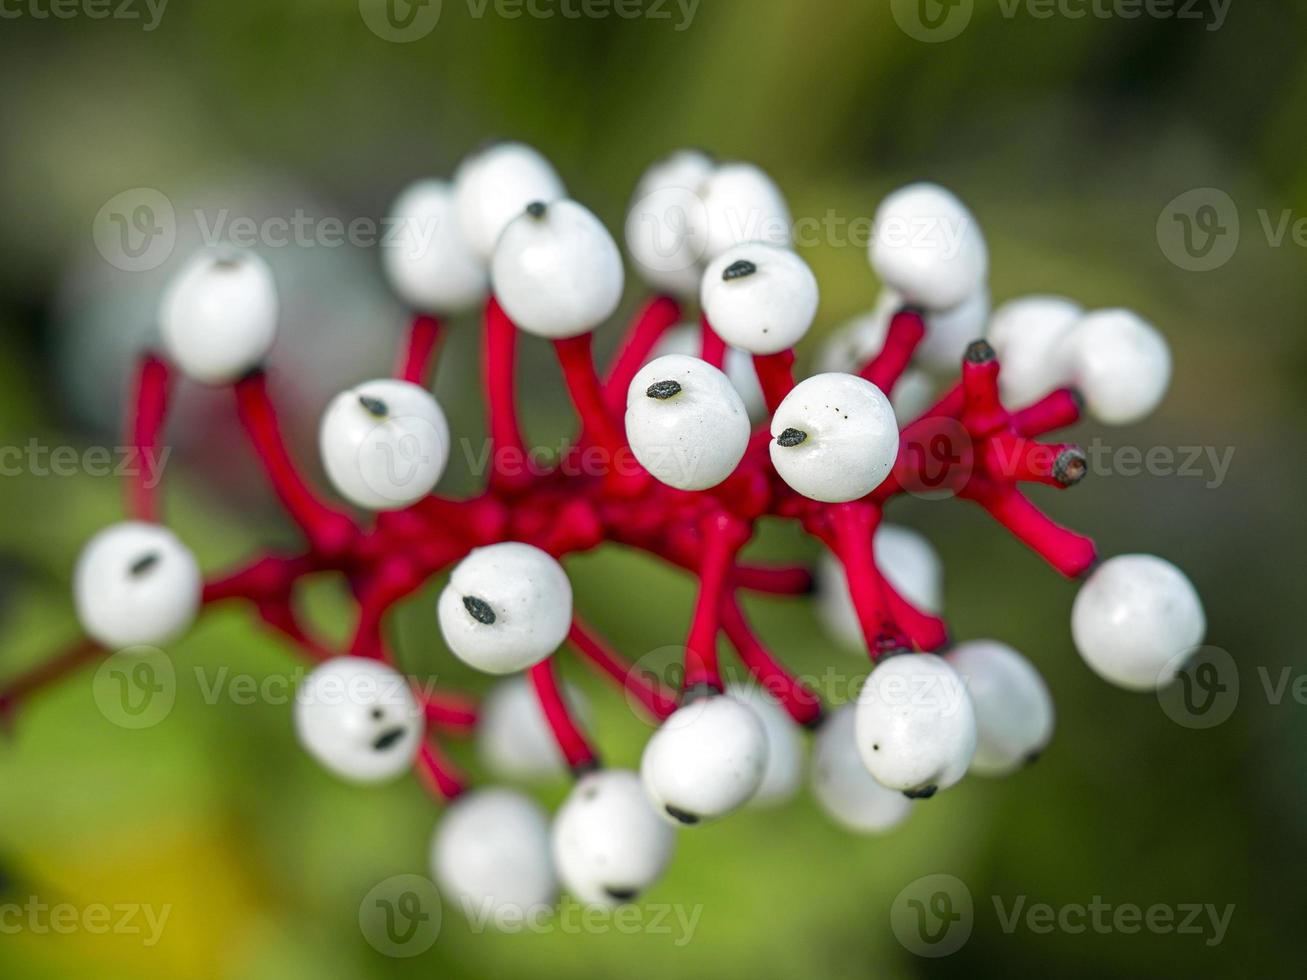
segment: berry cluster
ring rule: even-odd
[[[255,254],[223,249],[200,253],[175,277],[160,305],[162,355],[143,354],[129,439],[143,449],[160,441],[174,375],[227,388],[273,488],[307,543],[297,554],[268,554],[206,581],[188,548],[159,523],[157,495],[140,482],[128,488],[132,520],[103,530],[86,547],[75,570],[74,602],[88,641],[0,692],[8,709],[41,684],[99,654],[174,641],[205,607],[239,600],[317,663],[295,700],[296,731],[307,752],[342,779],[371,784],[414,770],[448,807],[432,842],[433,873],[449,896],[502,911],[554,901],[560,884],[585,904],[627,903],[659,878],[672,856],[677,830],[792,796],[803,777],[803,727],[815,732],[809,777],[816,800],[837,822],[857,831],[884,831],[968,773],[1007,774],[1034,758],[1052,738],[1053,706],[1044,682],[1026,658],[998,641],[951,643],[941,616],[940,560],[914,531],[881,523],[884,506],[906,492],[971,499],[1068,578],[1083,579],[1071,618],[1075,644],[1092,669],[1116,685],[1144,691],[1170,681],[1204,633],[1204,611],[1190,581],[1163,559],[1133,554],[1100,562],[1091,541],[1050,521],[1021,491],[1023,482],[1069,487],[1087,474],[1077,447],[1036,441],[1088,411],[1104,423],[1129,424],[1153,409],[1169,384],[1170,353],[1157,332],[1129,311],[1086,312],[1060,297],[1021,298],[990,313],[987,245],[969,209],[942,187],[919,183],[894,192],[879,208],[870,259],[887,292],[874,310],[836,333],[818,358],[824,370],[795,383],[793,346],[809,331],[819,306],[816,277],[789,245],[789,214],[778,188],[759,169],[684,151],[651,168],[638,187],[625,231],[631,261],[657,294],[637,316],[607,372],[595,370],[591,332],[613,314],[624,291],[624,264],[615,240],[534,149],[505,142],[467,158],[452,182],[419,181],[394,206],[403,241],[383,254],[389,281],[416,313],[394,378],[365,381],[334,398],[320,422],[320,463],[347,508],[322,498],[299,471],[282,439],[262,362],[273,341],[279,301],[269,268]],[[579,618],[561,557],[612,542],[640,549],[698,576],[679,692],[634,668]],[[493,450],[487,490],[467,501],[432,495],[449,460],[450,427],[426,385],[447,317],[485,302],[484,377]],[[749,625],[740,595],[804,596],[815,591],[822,619],[870,653],[872,669],[856,701],[825,713],[819,695],[788,672]],[[526,470],[514,394],[517,331],[552,341],[582,427],[567,455],[545,471]],[[382,626],[394,605],[448,570],[434,614],[448,649],[465,664],[504,678],[481,705],[400,674]],[[556,670],[564,646],[609,676],[658,724],[637,772],[603,767],[585,725],[587,707]],[[329,571],[345,577],[359,608],[348,650],[327,649],[298,617],[293,596],[303,578]],[[472,789],[441,743],[475,732],[487,770],[528,781],[570,769],[577,784],[551,823],[530,798],[510,788]],[[827,548],[816,573],[741,558],[761,517],[795,520]],[[756,683],[726,686],[717,654],[722,633]],[[961,381],[935,394],[933,373],[961,364]],[[700,324],[682,324],[681,303],[698,292]]]

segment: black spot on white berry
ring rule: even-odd
[[[668,814],[680,823],[686,825],[694,825],[698,823],[701,818],[697,815],[670,805],[666,805],[665,810]]]
[[[485,625],[495,624],[496,616],[491,606],[483,600],[474,596],[465,596],[462,601],[465,608],[474,619]]]
[[[910,799],[928,799],[932,797],[937,793],[938,789],[937,785],[931,784],[926,786],[914,789],[904,790],[903,795]]]
[[[547,205],[541,201],[533,201],[526,206],[526,213],[537,220],[543,218],[547,211]]]
[[[370,414],[379,418],[384,418],[389,414],[386,402],[376,397],[365,395],[359,395],[358,400],[361,406]]]
[[[747,277],[757,273],[757,268],[756,264],[750,261],[741,259],[731,264],[723,271],[722,276],[723,281],[730,281]]]
[[[1068,449],[1059,455],[1053,466],[1053,476],[1061,486],[1068,487],[1078,483],[1086,477],[1088,471],[1086,455],[1079,449]]]
[[[666,400],[671,398],[683,391],[681,385],[677,382],[673,380],[665,380],[656,382],[646,389],[646,395],[651,398],[661,400]]]
[[[787,428],[775,439],[780,446],[787,448],[791,448],[800,445],[808,438],[808,434],[804,431],[793,428]]]
[[[633,900],[638,894],[638,890],[629,888],[605,887],[604,890],[607,895],[616,901],[624,903]]]
[[[129,573],[134,577],[141,577],[147,573],[158,564],[161,559],[161,555],[157,552],[149,552],[139,557],[133,562],[129,568]]]
[[[373,741],[372,746],[376,751],[385,751],[392,747],[404,737],[406,731],[401,727],[397,727],[388,730],[380,735]]]

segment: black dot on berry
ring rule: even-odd
[[[496,616],[491,606],[481,598],[473,596],[465,596],[462,601],[467,612],[477,621],[485,625],[495,624]]]

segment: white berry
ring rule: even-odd
[[[1046,684],[1029,660],[1007,645],[994,641],[974,641],[960,644],[945,656],[965,681],[976,715],[977,742],[970,771],[987,776],[1005,775],[1015,771],[1038,756],[1051,741],[1054,725],[1054,706]]]
[[[320,425],[319,444],[325,470],[337,491],[356,505],[371,510],[391,510],[405,507],[428,495],[444,473],[450,450],[450,435],[445,415],[434,397],[422,387],[405,381],[382,379],[361,384],[336,396],[325,411]]]
[[[1135,423],[1150,414],[1162,400],[1169,385],[1172,367],[1169,347],[1159,332],[1133,312],[1117,309],[1093,312],[1083,317],[1063,339],[1060,346],[1060,358],[1073,383],[1083,393],[1088,411],[1093,417],[1106,424],[1123,425]]]
[[[915,804],[900,792],[886,788],[874,778],[863,763],[855,738],[856,708],[855,704],[844,704],[829,714],[818,731],[813,745],[811,767],[811,789],[818,804],[833,820],[850,831],[861,833],[884,833],[903,823]]]
[[[713,329],[726,343],[755,354],[777,353],[795,345],[809,330],[817,312],[819,295],[815,276],[805,262],[789,249],[757,242],[734,246],[711,262],[704,273],[701,291],[701,305]]]
[[[162,339],[170,357],[188,377],[215,385],[234,381],[260,364],[274,342],[280,302],[268,263],[253,252],[222,248],[204,250],[192,257],[172,279],[162,295],[159,316]]]
[[[82,629],[93,639],[112,650],[139,645],[161,645],[177,637],[191,627],[199,608],[203,583],[195,556],[169,529],[155,524],[128,520],[102,529],[86,545],[78,558],[73,577],[74,602]]]
[[[714,168],[711,159],[699,151],[681,150],[651,166],[637,186],[625,226],[627,247],[639,275],[653,289],[680,297],[690,297],[697,291],[702,273],[703,243],[702,229],[706,226],[706,211],[698,191]]]
[[[747,805],[765,807],[776,806],[793,798],[803,779],[803,747],[799,729],[791,716],[771,693],[758,684],[732,684],[727,687],[727,695],[749,707],[761,723],[766,737],[767,759],[761,783]]]
[[[573,201],[560,200],[547,204],[533,202],[506,227],[493,254],[491,268],[494,291],[508,316],[525,332],[551,339],[573,337],[593,329],[613,313],[621,298],[625,275],[618,247],[609,232],[590,211]]]
[[[915,183],[895,191],[883,201],[876,212],[874,234],[869,248],[872,266],[885,284],[903,295],[908,301],[933,310],[950,310],[975,295],[986,281],[988,270],[988,252],[985,239],[972,213],[953,193],[933,183]]]
[[[734,246],[747,242],[762,242],[781,247],[787,247],[791,241],[791,216],[784,198],[776,184],[758,167],[745,163],[728,163],[718,167],[702,182],[699,192],[704,211],[704,225],[699,231],[703,261],[712,261]]]
[[[965,774],[973,756],[977,738],[974,710],[962,679],[948,662],[935,654],[900,654],[880,661],[865,681],[857,703],[856,738],[860,755],[871,774],[884,785],[916,797],[927,797],[958,782]]]
[[[760,417],[765,410],[764,397],[751,354],[728,344],[722,369],[741,398],[750,418]],[[676,354],[699,357],[702,347],[702,332],[699,324],[686,322],[678,325],[665,333],[651,353],[650,360],[667,355]]]
[[[1006,302],[995,311],[988,328],[987,338],[997,354],[1001,368],[999,378],[1000,392],[1005,406],[1012,411],[1027,407],[1068,382],[1059,352],[1062,342],[1079,320],[1083,312],[1077,303],[1059,296],[1033,295]]]
[[[1134,554],[1114,557],[1102,563],[1081,586],[1072,609],[1072,631],[1075,645],[1088,665],[1105,680],[1129,690],[1150,691],[1168,684],[1184,664],[1185,655],[1203,642],[1206,630],[1205,613],[1200,599],[1190,580],[1172,564],[1152,555]]]
[[[897,310],[900,299],[893,291],[883,290],[881,299],[872,311],[853,318],[836,328],[819,349],[815,362],[816,371],[820,373],[856,373],[882,350],[893,313]],[[910,365],[902,374],[894,387],[891,399],[897,419],[915,419],[932,404],[935,397],[936,383],[928,373]]]
[[[525,669],[553,653],[567,637],[572,619],[572,588],[565,572],[554,558],[532,545],[507,541],[474,550],[456,566],[438,602],[438,618],[442,635],[454,654],[474,668],[492,674],[506,674]]]
[[[502,680],[494,686],[479,707],[476,731],[478,755],[488,770],[501,779],[523,782],[541,782],[566,775],[567,767],[530,681],[524,674]],[[588,705],[580,691],[567,684],[564,689],[564,697],[574,717],[584,718],[589,715]]]
[[[952,373],[958,370],[968,346],[974,341],[984,337],[990,312],[990,293],[988,287],[983,284],[958,305],[944,310],[928,310],[925,315],[925,335],[915,354],[916,361],[932,371],[943,373]]]
[[[446,897],[458,905],[472,922],[488,918],[502,927],[514,926],[541,907],[553,905],[558,886],[551,855],[548,819],[542,808],[523,794],[506,788],[492,787],[463,793],[449,806],[437,827],[431,845],[432,873]]]
[[[660,878],[670,862],[675,846],[675,830],[655,813],[635,772],[614,769],[591,772],[579,780],[555,817],[551,835],[554,862],[564,886],[577,900],[592,906],[613,907],[631,902]]]
[[[659,481],[682,490],[702,490],[718,485],[732,473],[746,452],[751,430],[744,403],[724,373],[696,356],[666,355],[646,364],[636,375],[628,390],[625,423],[627,438],[636,459]]]
[[[943,563],[933,545],[917,532],[902,526],[883,523],[876,530],[873,541],[877,568],[890,584],[904,599],[924,612],[938,615],[943,610]],[[833,639],[865,656],[865,640],[849,590],[843,564],[827,550],[820,556],[817,568],[817,610],[819,621]]]
[[[564,185],[551,164],[534,148],[514,141],[495,144],[466,158],[455,172],[454,183],[455,202],[461,231],[481,261],[489,260],[504,229],[532,202],[550,203],[565,196]]]
[[[899,432],[895,413],[888,399],[875,385],[855,375],[830,373],[813,376],[796,385],[780,404],[772,419],[770,453],[775,470],[790,487],[804,496],[823,502],[846,502],[865,496],[887,479],[899,450]]]
[[[301,745],[324,767],[348,781],[373,784],[392,779],[409,770],[418,751],[423,733],[422,713],[406,678],[385,664],[368,658],[348,656],[325,661],[308,674],[297,693],[294,709],[295,727]]]
[[[760,787],[767,766],[768,742],[764,726],[752,709],[740,701],[720,694],[694,699],[667,718],[646,744],[641,763],[641,776],[650,799],[669,820],[688,826],[721,817],[745,804]]]
[[[392,206],[389,220],[393,232],[382,249],[383,268],[393,289],[405,303],[417,310],[441,313],[458,313],[474,307],[484,299],[488,284],[488,272],[485,260],[473,251],[459,224],[451,185],[443,181],[429,179],[415,182],[405,189]]]

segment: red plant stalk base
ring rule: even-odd
[[[802,498],[781,481],[769,462],[767,427],[759,427],[735,473],[718,487],[696,493],[661,485],[639,466],[625,441],[623,418],[627,386],[664,332],[681,319],[675,301],[657,296],[636,316],[605,381],[596,373],[588,336],[554,344],[582,427],[571,454],[549,472],[528,466],[515,406],[515,326],[492,298],[485,315],[484,370],[492,448],[488,487],[479,497],[458,501],[434,496],[366,523],[324,501],[301,474],[282,438],[266,375],[259,370],[232,385],[237,412],[277,496],[307,544],[296,554],[265,554],[205,584],[203,606],[242,601],[270,628],[315,661],[344,652],[394,662],[383,639],[384,618],[399,602],[475,548],[503,541],[525,541],[557,557],[611,543],[637,548],[692,573],[701,583],[685,648],[683,694],[723,689],[716,642],[723,632],[744,667],[801,724],[814,727],[823,717],[820,697],[789,673],[755,633],[741,609],[741,592],[793,597],[811,592],[813,578],[807,568],[758,565],[739,558],[762,516],[797,520],[840,558],[871,658],[902,649],[936,651],[949,641],[944,623],[899,596],[877,567],[872,538],[887,503],[903,493],[956,496],[974,501],[1065,576],[1081,576],[1096,562],[1093,542],[1052,522],[1020,492],[1021,482],[1069,486],[1085,475],[1085,458],[1075,446],[1035,443],[1035,437],[1078,420],[1081,406],[1075,392],[1060,390],[1021,412],[1009,413],[999,402],[995,353],[983,340],[970,345],[959,383],[921,417],[902,428],[899,456],[890,477],[866,499],[829,505]],[[453,799],[468,783],[444,753],[439,739],[471,733],[478,718],[471,698],[421,685],[419,694],[429,729],[416,765],[420,779],[439,799]],[[295,613],[295,589],[308,575],[343,574],[359,607],[348,651],[333,651],[312,637]],[[676,710],[677,694],[635,669],[578,618],[567,645],[657,720]],[[563,701],[556,655],[530,669],[529,678],[565,759],[576,773],[597,766],[599,757]],[[128,438],[140,450],[157,450],[166,417],[172,371],[159,357],[148,352],[141,361]],[[894,317],[883,351],[857,371],[890,394],[925,333],[920,313],[906,308]],[[0,715],[6,716],[34,691],[105,653],[93,644],[83,641],[0,690]],[[419,315],[397,360],[396,377],[427,385],[443,330],[435,318]],[[754,359],[768,405],[777,405],[792,386],[792,351]],[[158,495],[141,479],[128,486],[129,513],[139,520],[158,520]],[[706,320],[702,325],[704,358],[720,365],[725,347]],[[571,466],[579,458],[602,461],[603,466]]]

